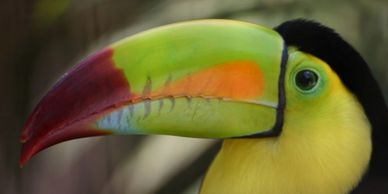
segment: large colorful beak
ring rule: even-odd
[[[63,76],[38,104],[24,126],[21,137],[23,145],[20,161],[21,165],[39,151],[49,146],[67,140],[82,137],[109,134],[163,134],[207,138],[226,138],[254,136],[265,136],[276,134],[282,121],[282,108],[284,104],[283,86],[285,49],[283,40],[275,31],[259,26],[241,22],[222,20],[203,20],[170,25],[150,30],[125,39],[85,59]]]

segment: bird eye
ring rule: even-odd
[[[305,69],[298,72],[297,73],[295,77],[295,81],[297,88],[303,92],[308,92],[315,88],[319,80],[319,78],[318,74],[314,71],[307,69]]]

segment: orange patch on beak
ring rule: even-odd
[[[240,61],[236,62],[223,64],[186,76],[166,86],[156,93],[156,96],[172,95],[170,96],[200,96],[221,97],[239,100],[256,98],[262,95],[264,84],[263,75],[256,63],[249,61]]]

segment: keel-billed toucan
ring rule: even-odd
[[[278,194],[331,194],[360,193],[371,184],[387,190],[388,164],[388,153],[384,147],[388,139],[386,125],[388,113],[382,94],[364,60],[353,48],[331,29],[311,21],[295,20],[283,23],[274,30],[248,23],[226,20],[200,20],[163,26],[124,39],[86,58],[64,75],[42,99],[32,113],[24,126],[21,137],[23,145],[20,161],[20,166],[42,149],[66,140],[83,137],[112,134],[161,134],[205,138],[224,139],[222,147],[205,176],[200,193],[209,194],[243,193]]]

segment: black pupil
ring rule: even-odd
[[[298,72],[296,76],[296,83],[299,88],[306,91],[309,90],[311,90],[317,84],[318,80],[318,76],[314,71],[308,70],[303,70],[299,72]]]

